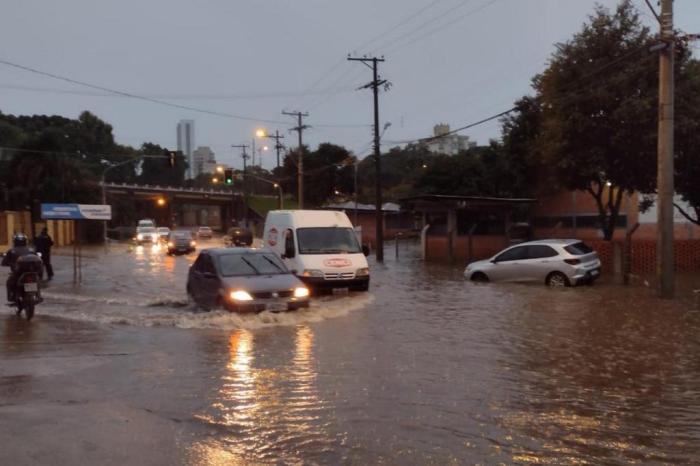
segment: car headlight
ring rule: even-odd
[[[196,242],[195,241],[191,241],[190,246],[194,247],[196,246]]]
[[[308,297],[309,295],[309,289],[305,287],[296,287],[294,291],[294,297],[297,298],[301,298]]]
[[[143,239],[143,235],[142,234],[138,234],[137,236],[137,240],[141,240]]]
[[[152,234],[152,238],[154,242],[158,240],[158,235],[154,234],[153,236]]]
[[[369,276],[369,268],[361,268],[356,270],[356,277],[360,277]]]
[[[171,241],[169,242],[168,243],[168,247],[173,247],[175,246],[173,242]]]
[[[231,299],[235,301],[252,301],[253,297],[247,292],[242,290],[238,290],[236,291],[232,291],[230,294]]]
[[[316,269],[305,269],[302,274],[302,276],[307,277],[322,277],[324,276],[323,271]]]

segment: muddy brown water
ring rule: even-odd
[[[557,464],[700,463],[700,312],[692,296],[672,301],[661,301],[645,286],[622,287],[605,280],[592,287],[552,290],[536,285],[476,284],[464,282],[460,265],[425,265],[413,250],[403,250],[399,262],[388,256],[385,265],[372,264],[371,293],[323,298],[303,313],[241,317],[222,312],[200,313],[184,304],[184,275],[193,258],[170,258],[155,250],[125,250],[86,261],[86,284],[78,290],[71,287],[67,258],[56,258],[60,272],[30,325],[13,317],[7,308],[0,320],[0,421],[0,445],[13,445],[0,451],[0,458],[26,464],[120,463],[138,461],[142,464],[491,464],[496,463]],[[696,278],[686,279],[691,289]]]

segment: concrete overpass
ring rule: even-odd
[[[123,221],[123,210],[129,210],[135,213],[137,218],[154,218],[159,225],[180,226],[189,226],[206,225],[224,228],[232,224],[232,220],[241,220],[245,215],[245,206],[243,194],[238,191],[195,188],[185,188],[151,185],[144,185],[120,183],[104,183],[107,203],[112,205],[116,217],[113,222],[116,225],[127,223],[132,223]]]

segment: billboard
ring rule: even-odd
[[[111,205],[67,204],[41,203],[41,218],[47,220],[57,220],[61,219],[74,220],[111,220]]]

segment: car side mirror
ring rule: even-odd
[[[362,245],[362,254],[363,252],[364,256],[368,256],[370,252],[369,247],[366,245]]]
[[[295,256],[295,252],[292,250],[286,250],[282,258],[292,258]]]
[[[292,269],[290,272],[295,275],[297,275],[298,271],[297,269]]]

